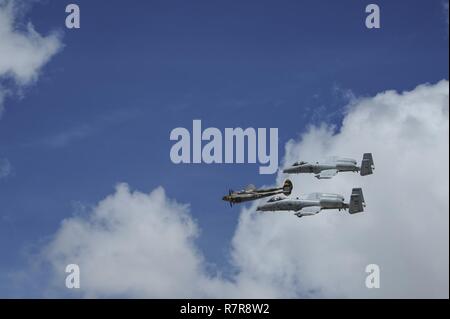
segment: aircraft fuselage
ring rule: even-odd
[[[361,169],[360,168],[355,160],[351,159],[342,158],[338,158],[332,162],[322,162],[308,163],[310,162],[297,163],[292,166],[287,168],[282,171],[285,173],[311,173],[318,174],[323,171],[326,170],[336,169],[337,171],[344,172],[348,171],[357,172]]]
[[[233,203],[240,203],[255,200],[261,198],[277,195],[283,193],[283,189],[279,189],[279,190],[268,192],[256,192],[250,193],[246,192],[238,193],[233,193],[229,195],[224,196],[222,200],[227,201]]]
[[[344,209],[348,208],[348,204],[344,203],[344,196],[337,194],[320,194],[317,193],[309,195],[304,199],[299,198],[291,199],[287,198],[272,202],[270,201],[258,207],[258,211],[298,211],[306,207],[321,207],[321,209]]]

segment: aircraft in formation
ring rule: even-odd
[[[247,186],[244,190],[237,192],[230,190],[228,195],[224,196],[223,200],[227,201],[232,205],[238,203],[256,200],[265,197],[274,196],[264,204],[258,206],[257,210],[262,212],[273,211],[294,211],[297,217],[310,216],[315,215],[323,210],[329,210],[333,209],[342,210],[347,210],[352,214],[363,212],[366,205],[362,189],[360,188],[353,188],[349,201],[345,202],[344,196],[339,194],[321,193],[313,193],[293,198],[287,197],[292,194],[293,184],[288,178],[284,183],[282,187],[266,189],[257,189],[252,185]],[[361,176],[372,175],[375,168],[372,153],[365,153],[360,165],[353,159],[334,156],[318,162],[311,162],[300,161],[283,170],[284,173],[292,174],[303,173],[313,173],[317,179],[330,179],[335,176],[338,172],[359,172]]]
[[[276,188],[262,189],[258,189],[253,185],[248,185],[244,190],[236,192],[230,189],[228,195],[224,196],[223,200],[229,202],[231,207],[234,204],[258,199],[275,195],[279,194],[283,194],[287,196],[291,194],[293,187],[292,183],[288,178],[282,187]]]
[[[322,161],[314,162],[310,162],[300,161],[295,163],[291,166],[283,170],[283,172],[291,174],[296,173],[314,173],[316,178],[321,179],[330,179],[335,176],[339,172],[360,172],[361,176],[371,175],[375,169],[372,154],[370,153],[365,153],[361,162],[361,165],[358,165],[356,160],[348,158],[336,157],[330,157]]]
[[[363,193],[361,188],[353,188],[349,203],[345,202],[344,196],[338,194],[320,193],[314,193],[294,198],[289,198],[281,196],[276,196],[272,198],[266,203],[257,207],[257,211],[294,211],[297,217],[310,216],[314,215],[323,210],[335,209],[342,210],[348,210],[350,214],[360,213],[364,211],[365,203]]]

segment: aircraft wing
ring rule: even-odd
[[[338,172],[338,170],[336,169],[327,169],[329,170],[324,170],[320,172],[321,173],[315,175],[316,178],[321,179],[330,179],[335,176]]]
[[[305,207],[298,211],[295,215],[299,217],[308,216],[314,215],[320,212],[321,211],[321,207],[319,206],[308,206],[310,207]]]

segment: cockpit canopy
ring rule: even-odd
[[[309,164],[305,161],[298,161],[294,163],[293,166],[299,166],[307,164]]]
[[[280,201],[287,198],[286,197],[286,196],[281,195],[277,195],[268,200],[268,202],[275,202]]]

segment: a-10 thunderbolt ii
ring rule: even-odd
[[[300,161],[295,163],[291,166],[283,170],[284,173],[314,173],[316,178],[321,179],[330,179],[335,176],[339,172],[345,172],[349,171],[354,172],[360,172],[361,177],[372,174],[375,168],[373,158],[371,153],[364,153],[361,165],[358,165],[356,160],[348,158],[343,158],[334,156],[319,162],[310,162]]]
[[[262,212],[269,211],[294,211],[297,217],[309,216],[314,215],[323,210],[337,209],[338,210],[348,210],[350,214],[360,213],[364,211],[365,203],[363,193],[361,188],[353,188],[349,203],[344,202],[344,197],[338,194],[318,193],[313,193],[308,195],[304,195],[296,198],[289,198],[279,195],[272,198],[266,203],[257,207],[257,210]]]
[[[229,191],[229,194],[223,197],[223,200],[229,202],[231,207],[233,204],[250,201],[279,194],[283,194],[287,196],[291,194],[293,187],[292,183],[288,178],[282,187],[277,188],[263,189],[258,189],[253,185],[247,186],[244,190],[236,192],[232,190]]]

